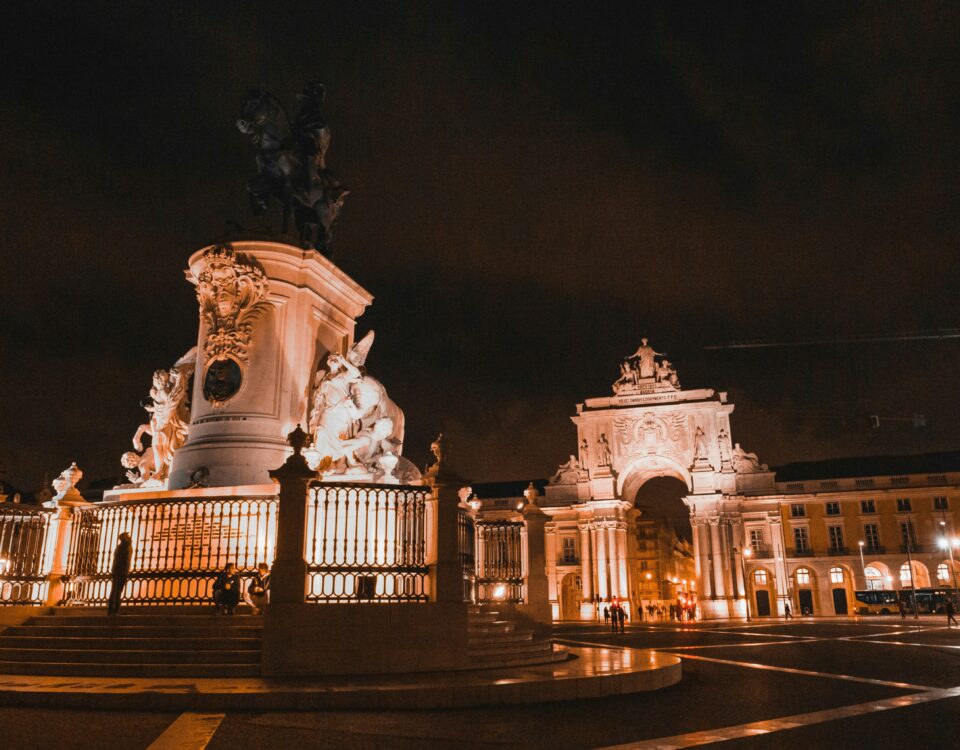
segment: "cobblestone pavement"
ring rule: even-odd
[[[601,625],[562,625],[555,634],[561,642],[603,644],[625,648],[657,648],[683,656],[684,679],[677,685],[659,692],[555,704],[439,711],[183,714],[0,708],[0,745],[13,748],[179,748],[229,750],[252,748],[540,748],[647,748],[662,747],[789,748],[953,747],[960,704],[960,629],[947,629],[941,619],[903,620],[887,618],[815,619],[636,625],[615,636]]]

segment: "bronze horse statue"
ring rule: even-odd
[[[279,100],[263,88],[249,90],[243,102],[237,128],[250,138],[256,149],[256,174],[248,184],[252,210],[257,215],[263,215],[268,209],[271,197],[279,201],[282,212],[282,233],[287,234],[291,215],[296,224],[301,244],[326,252],[330,250],[331,228],[341,209],[348,191],[327,167],[325,157],[332,136],[320,110],[325,97],[325,86],[317,81],[311,81],[298,96],[298,109],[292,123]]]

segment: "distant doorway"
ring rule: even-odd
[[[755,593],[756,597],[757,617],[766,617],[771,615],[769,592],[767,590],[757,589]]]
[[[798,591],[799,609],[801,615],[814,615],[813,592],[809,589],[801,589]]]
[[[844,588],[834,588],[832,591],[835,614],[840,615],[844,615],[848,614],[848,609],[846,589]]]
[[[560,592],[561,598],[561,609],[560,616],[562,620],[570,620],[579,619],[582,599],[580,580],[579,576],[574,573],[569,573],[562,579]]]

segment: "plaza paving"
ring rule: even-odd
[[[901,621],[895,618],[825,619],[813,620],[636,625],[615,636],[602,625],[570,625],[557,627],[557,638],[572,645],[601,643],[620,648],[655,648],[681,655],[685,677],[678,685],[656,692],[550,704],[428,711],[245,712],[207,715],[167,713],[0,708],[0,733],[4,746],[22,748],[150,748],[203,748],[234,750],[245,748],[483,748],[500,747],[589,748],[722,747],[726,748],[893,747],[946,747],[955,745],[960,701],[960,629],[947,630],[941,618]]]

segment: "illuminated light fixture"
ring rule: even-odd
[[[506,588],[504,584],[499,584],[494,588],[493,595],[493,599],[501,600],[505,598],[506,594]]]
[[[742,553],[744,557],[749,559],[753,555],[753,551],[751,547],[747,547],[743,549],[743,553]]]

